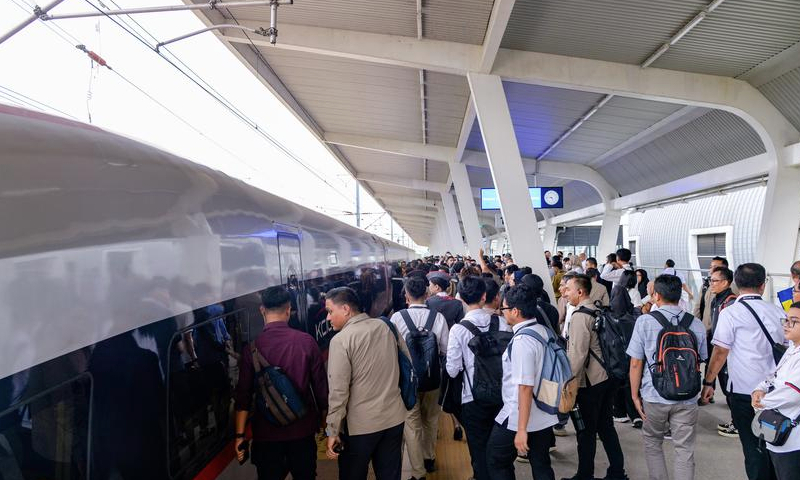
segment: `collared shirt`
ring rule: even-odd
[[[602,353],[597,335],[593,328],[595,321],[594,316],[576,310],[571,317],[569,328],[567,353],[573,373],[579,380],[579,387],[585,387],[601,383],[609,378],[606,371],[597,359],[602,357]],[[588,297],[577,306],[587,308],[591,310],[597,309]],[[594,354],[597,358],[593,357],[590,353],[590,349]]]
[[[730,350],[727,360],[729,377],[728,386],[729,392],[750,395],[763,379],[765,372],[774,371],[775,367],[771,346],[755,318],[741,301],[745,301],[757,314],[775,342],[783,344],[785,340],[780,320],[786,317],[786,313],[780,308],[763,300],[760,296],[752,294],[739,295],[737,301],[720,312],[712,344]]]
[[[455,377],[460,371],[465,370],[464,388],[462,388],[462,405],[474,400],[469,385],[474,384],[474,355],[468,346],[468,342],[473,338],[473,334],[460,323],[453,326],[450,330],[447,351],[446,370],[451,377]],[[482,309],[468,311],[462,322],[467,319],[481,331],[487,331],[492,317]],[[499,316],[499,331],[512,331],[503,316]]]
[[[682,401],[673,401],[662,398],[653,386],[651,374],[649,367],[655,363],[658,347],[658,336],[662,329],[661,324],[650,314],[643,314],[636,321],[632,337],[626,352],[630,357],[644,361],[645,365],[640,392],[642,399],[650,403],[669,404],[695,404],[700,394],[691,399]],[[705,328],[701,321],[694,317],[689,329],[696,337],[700,362],[708,359],[708,352]],[[685,313],[678,305],[665,305],[655,308],[651,311],[659,310],[672,324],[677,325]]]
[[[564,326],[562,330],[562,336],[566,339],[568,339],[570,322],[572,315],[578,308],[577,306],[574,306],[567,302],[566,307]]]
[[[618,281],[624,271],[627,270],[631,271],[633,270],[632,266],[628,263],[622,265],[622,267],[614,270],[612,264],[605,264],[601,273],[600,277],[604,280],[614,283]]]
[[[445,317],[440,313],[436,313],[435,321],[430,331],[436,336],[439,349],[439,353],[442,357],[446,354],[449,331]],[[414,325],[419,329],[424,328],[431,310],[423,304],[413,304],[408,307],[407,311]],[[409,330],[404,319],[402,318],[402,314],[398,311],[391,316],[391,321],[397,329],[400,336],[404,339],[408,336]]]
[[[501,425],[507,418],[507,429],[516,432],[518,427],[519,415],[519,385],[532,386],[535,393],[540,382],[544,351],[544,346],[535,339],[525,335],[516,335],[520,330],[528,327],[532,328],[546,340],[548,334],[545,327],[533,320],[529,320],[516,325],[512,329],[515,334],[511,341],[513,345],[510,357],[507,348],[502,357],[503,373],[502,389],[503,407],[494,420]],[[539,431],[552,426],[559,422],[557,416],[545,413],[532,401],[526,432],[532,432]]]
[[[407,413],[400,394],[399,384],[398,345],[404,354],[409,355],[403,338],[396,340],[389,327],[381,320],[372,318],[363,313],[349,319],[339,333],[331,339],[328,360],[329,410],[326,429],[329,436],[338,435],[345,419],[349,435],[360,435],[373,433],[399,425],[405,420]]]
[[[253,414],[253,438],[258,441],[277,441],[294,440],[314,435],[319,427],[322,413],[328,408],[328,386],[322,354],[313,337],[290,327],[286,322],[272,322],[265,325],[262,332],[255,341],[256,347],[267,362],[282,369],[295,385],[307,408],[307,414],[296,422],[284,427],[271,424],[259,413]],[[251,411],[254,388],[254,367],[248,345],[242,353],[239,377],[235,394],[235,410]]]
[[[755,389],[767,392],[761,403],[767,409],[775,409],[784,415],[794,420],[800,416],[800,345],[794,345],[785,353],[776,369],[775,373],[770,376]],[[795,427],[784,445],[778,446],[767,444],[769,450],[778,453],[792,452],[800,450],[800,427]]]

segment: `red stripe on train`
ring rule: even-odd
[[[194,480],[215,480],[235,458],[234,446],[234,442],[231,442],[223,448],[221,452],[208,463],[194,478]]]

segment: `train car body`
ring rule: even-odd
[[[231,395],[237,379],[237,353],[263,329],[257,292],[271,285],[284,285],[293,293],[292,326],[310,333],[324,350],[333,332],[325,319],[324,292],[347,284],[358,291],[365,309],[375,316],[392,309],[392,264],[413,257],[412,251],[158,149],[89,125],[0,105],[0,402],[0,479],[158,479],[214,478],[233,460]]]

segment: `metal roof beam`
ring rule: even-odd
[[[489,73],[493,67],[496,56],[499,49],[509,21],[516,0],[495,0],[484,39],[478,71],[481,73]]]
[[[438,212],[421,209],[417,209],[397,207],[391,205],[387,205],[386,210],[392,214],[396,214],[400,215],[405,214],[415,216],[435,218]]]
[[[383,184],[415,190],[430,191],[440,193],[445,191],[446,186],[444,183],[440,183],[414,179],[409,179],[397,177],[389,175],[364,173],[355,175],[357,180]]]
[[[391,208],[391,206],[411,206],[437,208],[441,204],[435,200],[422,198],[391,195],[379,195],[380,199],[386,204],[387,208]]]
[[[380,152],[416,158],[426,158],[430,160],[445,162],[451,162],[455,154],[455,148],[430,144],[411,142],[358,135],[328,132],[324,135],[326,143],[337,145],[363,149]]]

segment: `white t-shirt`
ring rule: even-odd
[[[756,312],[774,341],[781,344],[785,342],[781,319],[786,317],[786,313],[780,308],[763,300],[759,295],[745,294],[739,296],[735,302],[720,312],[716,329],[711,344],[730,350],[727,360],[729,377],[728,388],[730,392],[749,396],[764,379],[766,373],[774,371],[776,367],[773,357],[772,348],[754,316],[742,303],[743,299]]]
[[[784,415],[795,420],[800,414],[800,345],[794,345],[784,355],[774,374],[769,376],[757,389],[768,392],[761,403],[768,409],[776,409]],[[767,444],[768,450],[778,453],[794,452],[800,450],[800,427],[795,427],[784,445],[778,446]]]
[[[536,388],[540,384],[544,346],[535,339],[525,335],[515,335],[511,341],[513,345],[510,358],[507,349],[503,355],[503,376],[502,389],[503,407],[495,418],[496,423],[503,425],[503,421],[508,420],[506,428],[511,431],[517,432],[519,417],[519,406],[518,402],[520,385],[532,386],[535,394]],[[536,432],[550,427],[558,423],[558,417],[541,411],[533,401],[526,429],[527,432]],[[534,328],[537,333],[547,339],[547,331],[543,326],[533,320],[514,325],[513,330],[515,334],[523,328],[530,327]]]
[[[431,331],[437,338],[439,353],[442,357],[446,354],[449,335],[448,327],[445,318],[441,313],[437,313]],[[411,304],[407,310],[413,324],[419,329],[424,328],[430,311],[425,304]],[[393,314],[390,320],[395,326],[400,337],[405,339],[409,332],[408,327],[402,317],[402,314],[398,311]]]

